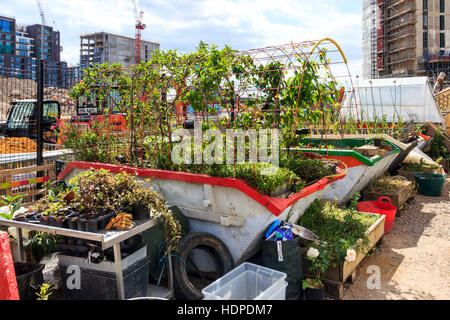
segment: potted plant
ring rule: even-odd
[[[21,198],[25,197],[25,195],[21,195],[11,196],[7,195],[2,197],[5,200],[0,200],[0,204],[1,204],[8,207],[9,213],[0,213],[0,217],[2,217],[8,220],[12,220],[15,216],[20,207],[21,204],[23,199]]]
[[[322,275],[326,272],[332,261],[332,255],[328,249],[326,243],[320,241],[308,249],[306,257],[311,263],[310,270],[314,276],[314,278],[307,278],[302,281],[302,289],[304,290],[305,300],[323,300],[325,297],[325,289],[324,285],[322,281]]]
[[[373,139],[374,145],[374,146],[379,147],[381,147],[383,143],[383,139],[381,135],[375,135]]]

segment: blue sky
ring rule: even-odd
[[[161,49],[176,49],[186,52],[193,50],[201,40],[221,46],[227,44],[238,50],[242,50],[331,37],[341,45],[348,59],[352,75],[361,75],[361,0],[184,0],[137,0],[139,9],[144,11],[144,21],[147,25],[147,29],[143,31],[143,39],[161,42]],[[131,0],[42,0],[47,23],[61,32],[61,42],[64,48],[61,58],[75,65],[79,60],[79,34],[103,31],[112,32],[134,37],[134,12]],[[40,23],[41,19],[36,0],[0,0],[0,15],[14,16],[19,24],[31,24]]]

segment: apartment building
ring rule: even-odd
[[[0,16],[0,76],[4,76],[36,80],[37,62],[41,57],[45,60],[44,82],[46,86],[63,87],[69,87],[67,72],[67,63],[60,60],[60,53],[62,50],[60,43],[60,35],[59,31],[54,31],[52,27],[46,26],[42,26],[37,24],[28,26],[17,25],[14,17]],[[43,55],[41,55],[41,47],[42,51]]]

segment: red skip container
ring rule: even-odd
[[[394,205],[392,205],[390,197],[381,197],[376,201],[370,201],[362,202],[358,203],[357,207],[358,211],[372,213],[381,214],[386,216],[384,230],[385,228],[385,234],[391,233],[397,209]],[[384,202],[383,200],[387,200],[389,202]]]

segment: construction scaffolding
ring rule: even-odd
[[[379,78],[394,77],[404,77],[413,76],[417,74],[416,53],[416,4],[414,0],[392,0],[388,1],[378,0],[377,3],[379,10],[380,23],[378,24],[377,37],[377,59],[376,70]]]
[[[427,76],[433,84],[440,72],[450,73],[450,51],[443,40],[439,41],[439,36],[445,37],[445,30],[441,28],[445,25],[445,13],[447,9],[439,9],[437,2],[413,0],[363,0],[363,78],[366,79]]]

